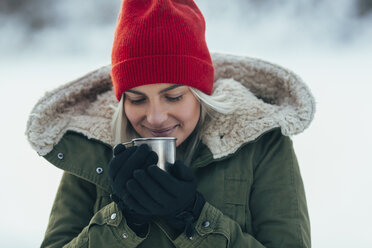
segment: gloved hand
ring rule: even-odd
[[[141,169],[133,171],[133,178],[128,180],[127,185],[127,193],[124,197],[124,201],[131,210],[143,216],[157,216],[165,218],[169,225],[178,231],[184,231],[189,238],[193,235],[194,230],[192,223],[198,219],[205,203],[203,196],[196,190],[197,183],[194,175],[190,168],[186,166],[179,159],[175,164],[170,166],[168,173],[162,170],[157,165],[152,165],[145,169]]]
[[[112,200],[116,202],[119,208],[123,213],[126,219],[128,226],[139,235],[142,236],[143,232],[146,230],[151,217],[138,214],[129,210],[129,209],[123,200],[126,190],[125,186],[128,180],[133,177],[133,172],[137,169],[144,169],[150,165],[157,163],[158,157],[156,153],[152,151],[148,145],[134,146],[127,149],[124,145],[120,144],[114,148],[114,155],[109,164],[109,171],[108,171],[110,183],[115,193],[111,196]]]

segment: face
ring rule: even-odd
[[[187,86],[171,84],[165,84],[153,84],[145,85],[133,88],[125,92],[124,110],[129,121],[137,133],[142,137],[177,137],[176,146],[180,145],[192,132],[196,126],[198,122],[200,114],[200,104],[198,100]]]

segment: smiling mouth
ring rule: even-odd
[[[150,129],[150,128],[148,129],[153,136],[158,137],[166,137],[171,135],[171,133],[180,125],[176,125],[174,126],[169,128],[161,129]]]

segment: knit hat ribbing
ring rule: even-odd
[[[112,66],[111,75],[116,96],[119,101],[122,93],[131,88],[146,84],[163,83],[181,84],[196,88],[208,94],[212,93],[214,77],[214,69],[210,54],[205,39],[205,19],[193,0],[124,0],[122,6],[115,32],[112,53]]]

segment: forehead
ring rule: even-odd
[[[160,83],[156,84],[149,84],[135,87],[128,90],[127,92],[133,92],[150,93],[148,94],[155,93],[161,93],[164,91],[166,91],[179,88],[182,89],[186,88],[186,86],[182,85],[166,83]]]

